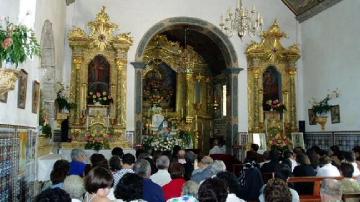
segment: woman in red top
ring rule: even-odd
[[[169,167],[169,172],[172,180],[167,184],[163,186],[163,190],[165,195],[165,200],[167,200],[176,197],[180,197],[181,195],[182,190],[183,186],[185,183],[186,182],[184,178],[184,169],[183,165],[177,162],[173,162],[175,163],[171,163]]]

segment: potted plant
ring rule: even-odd
[[[313,98],[311,102],[312,102],[312,109],[316,116],[316,122],[321,125],[321,129],[324,131],[327,120],[327,114],[330,110],[332,106],[332,105],[329,104],[329,101],[332,99],[339,97],[339,92],[336,90],[335,90],[328,94],[327,94],[325,98],[318,102]]]
[[[15,85],[15,81],[18,79],[19,73],[17,69],[18,65],[24,62],[29,58],[31,58],[34,56],[40,56],[40,45],[35,37],[35,33],[24,25],[17,25],[10,23],[8,18],[0,19],[0,61],[1,65],[0,72],[0,95],[14,89]],[[3,65],[8,66],[15,65],[15,69],[8,69],[3,67]]]

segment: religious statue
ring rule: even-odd
[[[263,105],[264,111],[270,111],[269,104],[266,103],[269,101],[280,100],[281,90],[281,76],[275,67],[269,66],[263,74]]]
[[[105,92],[108,93],[109,91],[110,71],[110,65],[106,58],[102,55],[98,55],[94,57],[94,58],[90,63],[88,67],[88,76],[89,92],[95,93],[99,92],[101,93]]]

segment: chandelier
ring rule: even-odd
[[[257,12],[254,5],[251,10],[249,9],[244,8],[242,1],[243,0],[238,0],[237,3],[237,7],[232,11],[231,11],[230,7],[225,15],[226,16],[221,16],[221,21],[219,25],[220,25],[221,29],[226,35],[231,36],[236,32],[241,39],[246,35],[248,34],[251,36],[255,36],[257,32],[262,31],[263,22],[263,18],[258,11]]]
[[[194,67],[194,63],[192,61],[191,53],[192,47],[187,45],[187,34],[189,30],[190,29],[186,27],[184,30],[184,48],[180,58],[180,64],[182,64],[182,65],[179,69],[178,67],[178,72],[186,73],[190,73],[193,67]]]

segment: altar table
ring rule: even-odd
[[[105,158],[109,160],[111,157],[112,156],[111,153],[112,150],[101,150],[97,151],[93,150],[84,150],[88,158],[90,158],[90,157],[93,153],[97,153],[102,154],[106,157]],[[60,149],[59,152],[63,159],[65,159],[69,161],[71,161],[71,149]],[[136,151],[133,149],[126,149],[127,148],[123,149],[123,151],[124,154],[129,153],[133,154],[135,156]]]
[[[37,163],[37,180],[40,181],[46,181],[50,180],[50,174],[52,170],[54,163],[58,160],[63,159],[61,155],[57,154],[46,154],[48,155],[41,156],[38,158]]]

